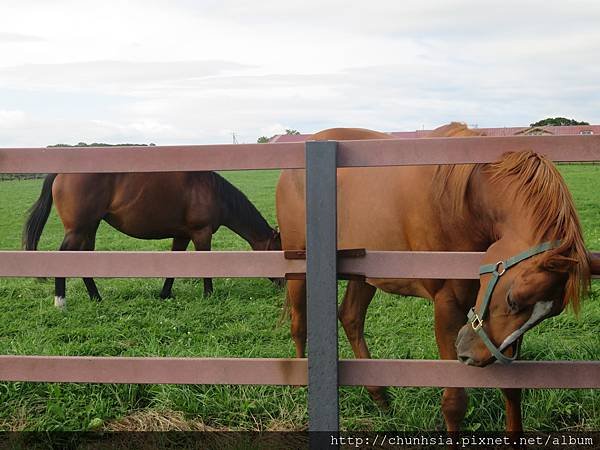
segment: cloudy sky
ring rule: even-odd
[[[225,0],[141,0],[121,1],[47,0],[0,1],[0,146],[36,146],[84,141],[172,144],[187,143],[230,143],[234,132],[240,142],[255,142],[258,136],[278,133],[289,127],[306,133],[334,126],[356,126],[388,131],[412,130],[458,120],[481,126],[521,126],[545,117],[559,115],[600,124],[600,1],[399,1],[275,0],[247,1]]]

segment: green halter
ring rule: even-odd
[[[493,291],[499,279],[508,269],[529,258],[559,246],[561,241],[548,241],[525,251],[504,261],[498,261],[497,263],[480,266],[479,274],[492,273],[492,277],[486,289],[481,307],[478,315],[472,307],[468,314],[468,320],[473,329],[482,340],[486,346],[500,363],[507,364],[517,359],[520,340],[523,334],[528,328],[524,326],[511,335],[513,337],[512,342],[517,341],[516,348],[512,357],[505,356],[502,352],[505,348],[499,348],[495,346],[483,328],[483,322],[488,311]]]

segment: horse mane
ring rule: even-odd
[[[229,219],[234,219],[241,224],[245,224],[262,236],[271,237],[273,230],[266,220],[251,201],[236,187],[216,172],[211,172],[213,186],[218,197],[226,208],[225,214],[227,214]]]
[[[563,299],[563,306],[571,305],[576,313],[579,309],[581,298],[587,294],[590,283],[590,263],[583,239],[581,226],[572,197],[564,180],[554,164],[544,156],[531,151],[505,153],[500,161],[487,165],[484,171],[490,174],[492,182],[508,180],[521,198],[525,206],[532,212],[533,228],[536,232],[535,237],[537,241],[548,240],[561,240],[561,246],[546,255],[546,259],[555,254],[561,254],[577,261],[569,273]]]
[[[434,181],[434,197],[438,202],[443,198],[450,201],[454,214],[464,214],[468,208],[467,202],[469,185],[474,173],[480,170],[489,175],[492,182],[506,181],[517,194],[525,206],[531,211],[536,240],[561,240],[561,246],[546,254],[545,259],[559,253],[577,261],[569,272],[563,299],[563,306],[570,304],[576,313],[579,309],[581,298],[587,294],[590,284],[590,262],[583,240],[581,226],[572,197],[560,173],[552,162],[543,156],[531,151],[505,153],[498,162],[487,164],[440,165],[436,169]],[[465,125],[455,122],[433,131],[449,134],[435,134],[439,136],[472,136],[476,134]]]
[[[457,164],[455,165],[440,165],[436,167],[434,189],[434,198],[437,202],[443,197],[449,195],[449,199],[451,203],[452,210],[457,216],[464,212],[467,189],[471,178],[476,168],[477,164]],[[459,122],[453,122],[439,127],[430,132],[426,137],[458,137],[485,136],[484,132],[477,130],[470,129],[465,123]]]
[[[476,129],[472,129],[468,128],[467,124],[460,122],[451,122],[451,123],[441,126],[435,129],[428,133],[427,137],[457,137],[480,136],[485,136],[484,132]]]

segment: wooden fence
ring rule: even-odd
[[[56,150],[45,148],[0,148],[0,173],[133,172],[307,168],[307,259],[291,258],[284,252],[41,252],[0,251],[0,277],[283,277],[287,274],[307,274],[309,359],[176,358],[20,356],[12,355],[0,356],[0,380],[14,381],[109,383],[253,384],[309,385],[309,429],[313,431],[334,431],[338,429],[338,385],[428,386],[449,387],[600,388],[600,361],[546,362],[517,362],[509,366],[493,365],[482,369],[465,366],[457,361],[415,360],[337,360],[337,273],[356,274],[369,277],[478,279],[478,268],[482,253],[430,252],[395,252],[367,251],[359,255],[336,250],[336,209],[335,172],[337,167],[477,163],[494,162],[506,151],[533,150],[559,162],[600,161],[600,136],[513,136],[507,137],[433,138],[386,140],[233,145],[73,148]]]

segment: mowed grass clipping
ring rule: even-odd
[[[98,304],[89,300],[81,279],[67,280],[68,311],[57,311],[53,306],[53,280],[0,279],[0,354],[45,355],[243,357],[292,357],[294,353],[288,323],[279,323],[285,293],[264,279],[215,279],[215,294],[207,299],[201,298],[202,284],[199,280],[176,280],[173,300],[161,301],[158,297],[162,279],[97,279],[104,301]],[[238,386],[112,385],[0,382],[0,430],[187,429],[277,430],[301,430],[307,427],[306,389],[296,387]],[[366,339],[375,358],[395,358],[434,359],[438,358],[433,332],[433,310],[430,301],[378,293],[371,305],[366,322]],[[342,387],[340,395],[342,429],[349,430],[423,430],[444,429],[440,403],[441,388],[390,388],[391,409],[385,412],[378,409],[362,387]],[[569,311],[547,321],[527,333],[523,350],[524,359],[600,360],[600,294],[597,282],[589,299],[584,303],[579,320]],[[526,390],[523,401],[525,428],[532,430],[600,430],[600,392],[592,390]],[[600,250],[600,165],[560,166],[578,206],[588,248]],[[21,229],[28,209],[39,196],[42,180],[0,182],[0,249],[20,249]],[[464,425],[467,430],[499,430],[504,428],[504,407],[500,391],[492,389],[469,389],[469,408]],[[271,224],[275,224],[274,193],[278,171],[226,172],[225,177],[245,192]],[[103,223],[98,231],[97,250],[169,250],[170,241],[143,241],[124,236]],[[62,239],[62,226],[53,210],[39,246],[44,250],[56,250]],[[225,228],[213,237],[214,250],[250,249],[245,242]],[[352,358],[351,350],[340,326],[340,357]]]

